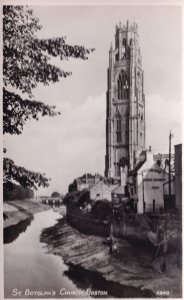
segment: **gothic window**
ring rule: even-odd
[[[117,130],[121,130],[121,119],[117,119]]]
[[[132,46],[133,45],[133,41],[131,37],[130,42],[130,46]]]
[[[117,137],[117,143],[121,143],[121,131],[117,131],[116,133]]]
[[[121,72],[118,78],[117,84],[118,86],[118,99],[127,99],[129,96],[129,89],[128,78],[125,72],[123,72],[125,71]]]
[[[117,53],[115,57],[116,61],[120,60],[119,59],[119,53]]]
[[[124,37],[122,44],[122,59],[125,59],[126,57],[126,40]]]

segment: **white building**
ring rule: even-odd
[[[146,212],[159,213],[164,212],[164,189],[168,190],[167,189],[168,179],[168,174],[154,161],[153,157],[153,153],[150,151],[146,151],[145,154],[146,154],[145,161],[140,167],[137,171],[136,182],[136,192],[137,194],[135,198],[137,198],[137,212],[142,213]],[[174,194],[174,183],[171,187],[172,189],[172,194]],[[166,192],[167,195],[167,191]]]

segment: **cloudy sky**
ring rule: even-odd
[[[115,26],[117,22],[126,23],[127,19],[131,22],[136,21],[138,24],[145,79],[146,111],[146,146],[151,145],[154,152],[168,153],[168,137],[170,128],[174,135],[173,144],[181,143],[181,8],[176,6],[65,6],[32,6],[33,10],[43,26],[38,37],[48,37],[67,36],[67,42],[71,44],[85,45],[87,47],[93,47],[97,50],[90,55],[88,61],[76,60],[72,59],[66,62],[57,60],[53,61],[63,69],[72,72],[72,76],[48,87],[40,85],[34,92],[35,98],[48,104],[55,105],[61,111],[61,115],[54,118],[41,118],[39,122],[31,121],[26,124],[23,134],[19,136],[5,136],[4,141],[7,148],[9,157],[13,158],[16,164],[32,170],[46,173],[52,180],[49,189],[40,189],[38,194],[50,195],[53,191],[66,192],[69,184],[77,177],[87,172],[93,173],[98,172],[103,175],[105,162],[105,122],[107,79],[108,55],[110,43],[114,42]]]

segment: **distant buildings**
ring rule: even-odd
[[[159,154],[155,154],[154,153],[153,158],[156,163],[160,163],[160,166],[164,169],[168,170],[168,164],[169,158],[169,154],[165,154],[157,153]],[[171,154],[171,172],[174,172],[174,165],[175,155],[173,154]]]

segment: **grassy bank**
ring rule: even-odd
[[[42,211],[50,209],[50,207],[35,200],[17,200],[15,201],[10,201],[4,202],[3,207],[3,211],[6,215],[8,217],[5,221],[4,219],[4,228],[6,228],[9,226],[14,225],[33,216],[35,214]]]

